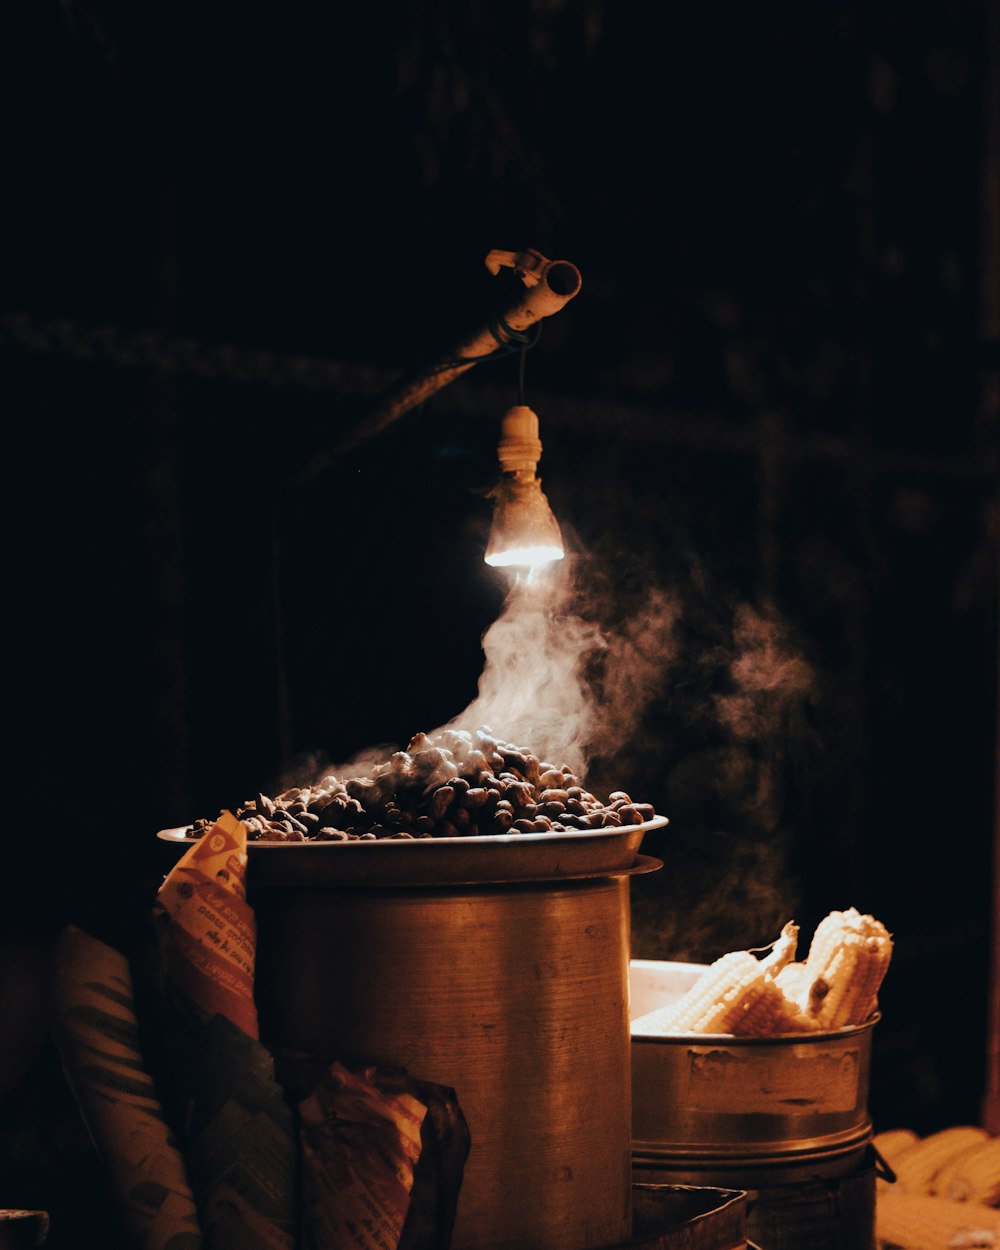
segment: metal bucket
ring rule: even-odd
[[[583,1250],[625,1243],[631,1232],[631,1102],[628,1013],[629,987],[629,877],[661,867],[660,861],[629,854],[628,866],[575,874],[571,863],[549,879],[379,885],[368,880],[352,883],[289,884],[282,855],[251,857],[251,896],[258,922],[256,989],[262,1039],[275,1049],[301,1050],[327,1058],[404,1067],[414,1077],[454,1087],[471,1134],[451,1250]]]
[[[873,1133],[868,1108],[873,1020],[861,1026],[828,1033],[761,1038],[735,1038],[727,1035],[631,1036],[633,1099],[633,1165],[668,1175],[672,1183],[720,1185],[746,1189],[848,1174],[860,1166]],[[632,961],[630,965],[631,1015],[632,1019],[682,993],[705,970],[703,965]]]

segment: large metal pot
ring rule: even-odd
[[[661,866],[659,861],[627,851],[619,866],[575,868],[572,850],[541,879],[532,879],[521,864],[512,880],[502,880],[502,858],[475,867],[481,878],[441,884],[417,870],[410,884],[381,885],[364,873],[341,885],[332,872],[310,886],[307,874],[290,884],[287,855],[251,855],[251,896],[258,922],[256,993],[263,1040],[276,1049],[300,1050],[335,1059],[404,1067],[415,1077],[453,1087],[472,1134],[452,1240],[452,1250],[582,1250],[625,1243],[631,1234],[631,1100],[629,1046],[629,877]]]

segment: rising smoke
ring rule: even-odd
[[[588,736],[594,716],[592,693],[581,682],[581,666],[589,655],[604,645],[599,631],[592,623],[558,613],[538,586],[520,585],[511,592],[502,615],[482,638],[485,663],[476,698],[450,727],[472,731],[485,725],[507,741],[525,745],[545,761],[569,764],[578,775],[583,771]]]
[[[783,735],[800,733],[816,679],[787,625],[774,610],[765,611],[744,603],[716,609],[719,620],[712,635],[701,633],[702,653],[691,655],[700,641],[686,629],[685,605],[692,591],[674,592],[645,580],[641,597],[629,599],[577,556],[511,585],[502,613],[482,637],[484,664],[475,700],[446,727],[473,731],[482,726],[556,764],[567,763],[584,778],[596,761],[619,761],[637,751],[665,756],[682,746],[678,735],[687,734],[689,750],[709,736],[736,744],[771,749]],[[649,720],[662,721],[664,709],[675,700],[681,723],[658,740]]]

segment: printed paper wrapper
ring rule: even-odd
[[[152,911],[157,932],[164,992],[169,995],[175,1010],[203,1022],[220,1013],[251,1037],[258,1038],[258,1020],[253,996],[257,922],[246,897],[246,827],[229,812],[224,812],[216,823],[182,856],[160,887]]]
[[[113,1191],[133,1250],[199,1250],[203,1246],[198,1215],[183,1157],[166,1123],[154,1083],[146,1069],[140,1048],[131,974],[125,955],[72,925],[58,937],[53,950],[50,995],[53,1038],[59,1050],[67,1078],[96,1149],[108,1171]]]
[[[319,1083],[298,1104],[302,1158],[301,1242],[313,1250],[446,1250],[449,1244],[470,1140],[467,1125],[451,1088],[412,1079],[401,1069],[367,1066],[349,1067],[336,1061],[326,1066]],[[290,1089],[298,1083],[313,1084],[306,1074],[307,1066],[290,1062]]]
[[[275,1077],[272,1054],[259,1042],[257,1015],[253,997],[256,927],[253,911],[246,898],[246,829],[227,811],[181,858],[161,885],[152,910],[158,950],[160,994],[165,1046],[189,1174],[208,1250],[291,1250],[295,1242],[297,1141],[292,1111]]]
[[[185,1062],[189,1069],[189,1121],[186,1133],[188,1167],[208,1250],[289,1250],[294,1245],[297,1216],[297,1142],[292,1110],[274,1077],[273,1060],[267,1049],[219,1014],[203,1026],[190,1026]]]

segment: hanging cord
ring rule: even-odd
[[[525,402],[525,371],[526,355],[529,348],[533,344],[522,343],[519,354],[518,365],[517,394],[517,401],[519,406],[524,406]]]

